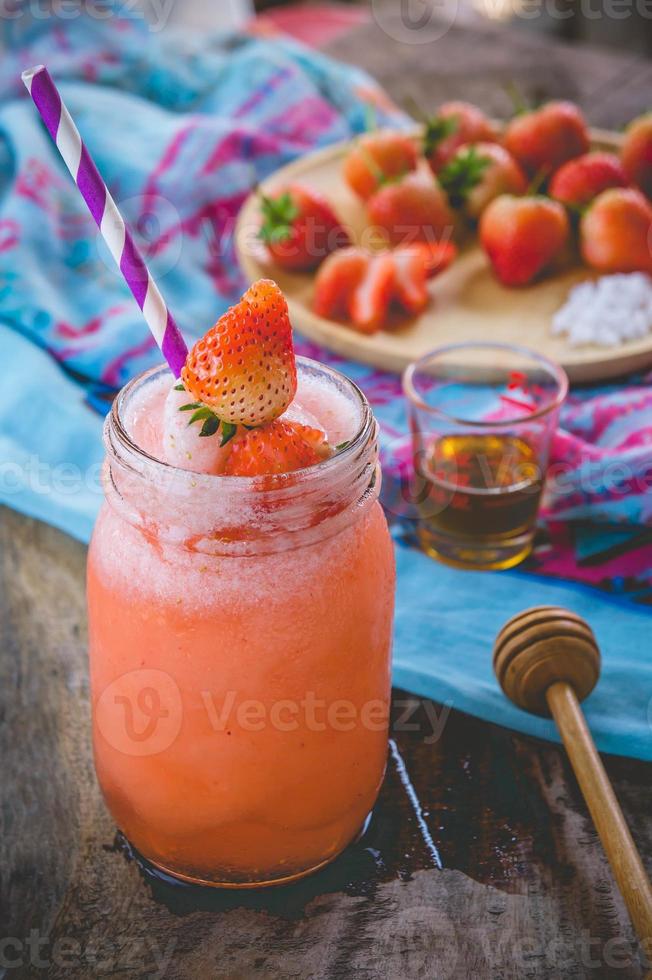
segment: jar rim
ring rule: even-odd
[[[129,399],[142,383],[170,370],[166,364],[159,365],[140,373],[125,385],[116,396],[104,427],[104,441],[107,452],[119,454],[122,465],[141,475],[169,477],[176,474],[192,477],[194,484],[214,489],[226,485],[232,490],[259,494],[270,493],[282,489],[285,482],[321,480],[334,470],[345,464],[348,459],[354,460],[358,453],[375,433],[376,423],[367,398],[355,382],[339,371],[311,358],[299,355],[296,359],[298,366],[318,371],[329,376],[348,389],[356,396],[360,409],[360,424],[357,432],[342,448],[335,451],[333,455],[310,466],[294,470],[289,473],[275,475],[273,486],[261,480],[260,476],[236,476],[189,471],[159,458],[146,451],[131,437],[123,420],[123,413]]]

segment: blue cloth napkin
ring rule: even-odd
[[[77,192],[20,85],[20,70],[33,63],[48,63],[110,188],[140,239],[156,278],[188,339],[203,332],[244,287],[233,255],[232,222],[251,185],[299,154],[363,130],[371,102],[381,122],[404,123],[368,77],[289,41],[185,36],[163,40],[148,32],[144,22],[115,15],[104,22],[82,16],[53,31],[47,21],[5,21],[0,29],[7,51],[0,64],[0,349],[3,377],[0,387],[0,502],[52,524],[87,542],[100,501],[101,419],[117,386],[160,359],[137,309],[105,250]],[[411,546],[395,525],[398,582],[394,677],[397,684],[474,715],[545,738],[556,738],[552,724],[513,709],[498,691],[491,669],[492,639],[506,617],[533,603],[562,603],[585,615],[593,624],[604,653],[603,679],[585,706],[600,749],[652,760],[652,662],[646,644],[650,614],[645,609],[587,588],[521,572],[471,574],[438,566]],[[395,378],[331,357],[368,392],[388,439],[405,436],[405,420]],[[302,350],[327,360],[327,353],[303,343]]]

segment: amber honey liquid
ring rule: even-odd
[[[503,568],[518,563],[529,551],[543,486],[543,476],[534,450],[524,439],[494,434],[458,434],[441,437],[431,445],[416,466],[422,479],[420,505],[421,522],[420,537],[426,550],[445,560],[474,567]]]

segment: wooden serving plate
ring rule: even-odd
[[[526,288],[508,289],[497,282],[477,241],[470,244],[448,270],[431,281],[432,302],[422,314],[367,337],[344,324],[318,316],[312,311],[314,274],[289,274],[270,260],[257,234],[260,223],[260,205],[254,194],[243,205],[236,228],[236,246],[241,265],[251,281],[265,276],[275,279],[287,297],[294,325],[302,334],[341,355],[387,370],[401,372],[410,362],[438,346],[454,342],[485,340],[520,343],[548,356],[563,365],[573,383],[596,382],[652,366],[652,335],[610,349],[593,345],[572,348],[565,339],[550,335],[551,316],[562,304],[572,286],[595,275],[577,263]],[[346,142],[318,151],[280,169],[263,183],[262,189],[266,194],[290,182],[306,183],[325,194],[358,240],[366,225],[364,206],[342,180],[342,161],[351,143]],[[618,151],[620,138],[614,133],[592,130],[593,147]]]

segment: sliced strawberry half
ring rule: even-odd
[[[328,258],[320,268],[316,282],[314,310],[322,316],[348,320],[350,325],[364,333],[373,333],[386,324],[390,307],[394,304],[410,314],[415,314],[424,309],[428,302],[427,279],[448,266],[457,255],[457,249],[453,242],[417,242],[391,250],[375,253],[352,247]]]
[[[425,308],[429,300],[427,285],[427,270],[423,250],[407,246],[394,250],[393,259],[395,273],[393,286],[394,298],[407,311],[414,314],[418,313]]]
[[[417,252],[420,256],[426,270],[427,277],[430,278],[447,269],[458,256],[459,251],[454,242],[446,240],[428,242],[415,242],[407,246],[396,248],[395,254],[402,252],[404,248],[412,252]]]
[[[208,406],[221,421],[238,425],[256,426],[273,421],[285,411],[296,393],[297,378],[291,326],[286,301],[279,287],[272,280],[260,280],[248,289],[238,304],[227,311],[189,353],[180,376],[186,388],[203,406]]]
[[[322,316],[348,317],[350,313],[350,297],[365,275],[369,266],[370,254],[357,247],[350,247],[338,251],[329,256],[321,266],[317,275],[313,305],[315,312]]]
[[[388,309],[394,295],[395,279],[396,274],[393,256],[389,251],[370,257],[365,275],[351,296],[350,305],[350,315],[354,324],[361,332],[372,333],[380,329],[387,317]]]
[[[325,442],[323,432],[297,423],[277,419],[267,424],[251,430],[234,444],[224,469],[224,475],[250,477],[283,474],[314,465],[331,453]]]

